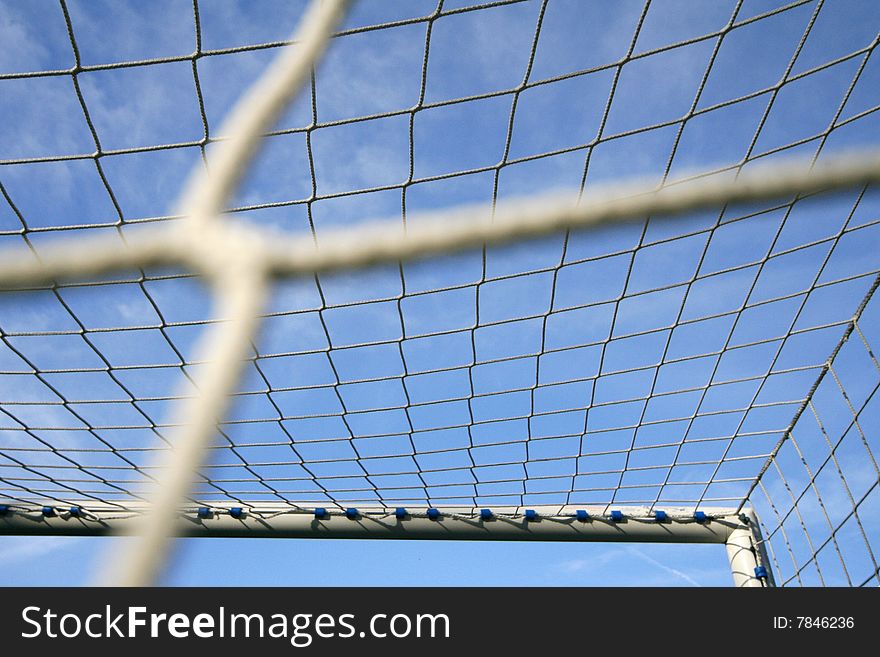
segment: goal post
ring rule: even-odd
[[[201,507],[193,511],[179,514],[174,532],[175,536],[204,538],[369,539],[404,540],[546,541],[569,542],[684,543],[725,545],[735,587],[772,586],[773,578],[762,544],[759,527],[752,513],[737,514],[733,509],[711,509],[696,515],[674,510],[650,513],[644,508],[620,508],[602,516],[602,509],[529,509],[505,510],[441,508],[418,510],[399,507],[393,510],[347,509],[292,512],[286,509],[244,509],[240,507],[213,508]],[[0,519],[0,532],[11,535],[106,536],[137,535],[139,527],[137,515],[121,515],[118,510],[95,511],[93,506],[87,513],[78,509],[7,510]]]

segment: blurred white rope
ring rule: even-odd
[[[278,56],[236,105],[218,132],[227,137],[209,157],[210,171],[200,168],[190,181],[182,194],[180,205],[195,230],[200,231],[204,222],[213,221],[223,210],[262,143],[261,136],[273,127],[280,115],[310,78],[312,69],[326,47],[330,35],[345,13],[350,0],[312,0],[292,39],[293,45],[283,48]]]
[[[623,186],[610,186],[590,194],[577,203],[559,194],[504,202],[493,208],[482,205],[423,215],[410,215],[405,230],[399,220],[378,222],[323,234],[316,245],[311,237],[272,241],[266,245],[272,273],[276,276],[336,270],[452,252],[489,243],[495,244],[540,236],[559,231],[673,215],[730,204],[786,197],[880,182],[880,152],[843,155],[812,167],[808,160],[761,166],[743,172],[736,178],[699,178],[662,187],[635,183]]]
[[[0,251],[0,287],[8,288],[45,283],[64,278],[83,278],[121,269],[163,264],[186,265],[206,273],[223,264],[221,254],[231,248],[240,251],[246,241],[261,253],[260,262],[271,276],[330,271],[443,254],[488,243],[494,244],[544,235],[562,230],[587,228],[677,214],[734,203],[746,203],[880,183],[880,151],[842,153],[816,164],[804,159],[753,167],[735,178],[697,178],[661,187],[651,183],[634,183],[598,188],[576,204],[572,194],[558,194],[499,202],[494,209],[484,204],[431,213],[410,215],[405,230],[398,218],[322,233],[317,246],[311,236],[290,239],[276,234],[264,235],[256,228],[246,229],[222,222],[211,224],[210,234],[203,228],[193,238],[207,254],[214,253],[212,265],[194,253],[189,240],[179,240],[178,228],[145,229],[122,246],[117,238],[100,237],[77,240],[75,251],[67,241],[40,248],[40,261],[21,249]]]
[[[205,362],[195,378],[199,394],[184,401],[177,408],[179,428],[171,440],[171,449],[162,452],[155,489],[149,498],[152,506],[139,519],[139,526],[132,541],[123,543],[119,552],[101,573],[99,583],[118,586],[143,586],[155,583],[168,556],[170,538],[174,537],[181,503],[189,497],[198,471],[208,451],[208,446],[224,416],[240,376],[243,364],[249,355],[251,340],[259,326],[259,316],[267,294],[267,281],[263,269],[248,259],[239,257],[230,262],[227,275],[214,282],[214,296],[219,302],[218,312],[229,319],[211,328],[199,343],[199,355]]]
[[[345,0],[313,0],[293,38],[297,46],[287,47],[233,109],[221,132],[230,136],[210,159],[210,172],[199,167],[181,197],[180,212],[185,219],[177,228],[186,253],[177,252],[209,278],[224,321],[211,329],[200,344],[201,356],[206,362],[194,381],[200,393],[179,406],[180,428],[171,441],[172,448],[164,453],[149,511],[142,518],[135,539],[124,547],[102,574],[102,584],[138,587],[154,583],[166,558],[181,502],[188,498],[210,442],[226,412],[254,336],[267,291],[267,273],[255,239],[217,221],[262,142],[261,138],[310,76],[311,71],[348,4]],[[142,247],[135,245],[131,251],[153,258],[160,257],[156,250],[162,240],[152,238]]]

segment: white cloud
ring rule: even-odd
[[[671,567],[651,557],[636,547],[628,546],[627,552],[673,576],[675,578],[685,582],[692,586],[697,587],[702,586],[694,578],[679,570]]]
[[[76,537],[45,537],[23,536],[9,536],[0,540],[0,561],[7,565],[18,562],[27,561],[50,554],[67,550],[83,539]]]

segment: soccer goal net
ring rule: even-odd
[[[105,5],[63,0],[6,5],[0,17],[0,530],[9,534],[135,534],[104,580],[115,585],[151,583],[161,568],[169,539],[177,535],[692,542],[726,544],[736,585],[877,585],[880,539],[879,396],[880,283],[880,6],[872,1],[591,2],[547,0],[266,3],[178,1]]]

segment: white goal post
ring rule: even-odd
[[[757,521],[752,512],[738,513],[730,509],[709,509],[696,516],[677,510],[658,513],[642,508],[619,508],[604,516],[602,509],[464,509],[450,508],[418,510],[399,507],[393,510],[348,508],[332,512],[322,508],[309,512],[293,512],[285,508],[201,507],[179,515],[171,533],[175,536],[217,538],[280,538],[303,539],[331,538],[407,540],[543,541],[725,544],[735,587],[761,587],[773,585],[773,577]],[[139,516],[148,509],[134,509],[131,515],[121,515],[117,509],[101,509],[91,506],[88,512],[78,509],[72,510],[17,512],[0,518],[4,532],[11,535],[41,535],[78,536],[137,535],[140,530]]]

